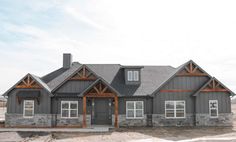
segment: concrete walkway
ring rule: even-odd
[[[90,128],[0,128],[0,132],[109,132],[109,129],[112,127],[106,126],[94,126]]]

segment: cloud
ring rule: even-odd
[[[0,83],[0,93],[3,92],[26,73],[30,72],[40,76],[60,67],[62,63],[62,52],[72,52],[74,59],[82,63],[113,63],[141,65],[171,65],[175,67],[191,59],[195,61],[209,73],[216,77],[236,92],[236,87],[234,79],[236,76],[234,75],[236,63],[235,51],[236,43],[236,22],[234,18],[236,11],[234,1],[229,1],[222,3],[218,1],[163,1],[149,0],[145,1],[141,0],[123,0],[117,1],[113,0],[105,1],[104,0],[80,1],[75,0],[69,1],[62,0],[22,1],[15,0],[13,1],[3,1],[0,6],[0,20],[1,24],[0,43],[0,64],[2,68],[0,77],[6,81]],[[10,80],[7,76],[11,76]]]

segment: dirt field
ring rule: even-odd
[[[188,127],[182,128],[175,128],[171,127],[159,128],[130,128],[128,129],[122,128],[105,133],[43,133],[21,132],[4,132],[0,133],[0,142],[11,142],[15,141],[30,142],[88,142],[90,141],[95,142],[111,142],[109,141],[116,142],[149,142],[164,141],[162,142],[170,141],[174,141],[189,142],[187,141],[196,142],[202,141],[213,142],[220,142],[225,141],[230,142],[228,141],[236,142],[236,118],[234,115],[234,123],[233,127],[221,128],[223,127],[195,128]],[[236,104],[232,105],[232,109],[236,115]]]

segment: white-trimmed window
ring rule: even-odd
[[[28,118],[32,118],[34,114],[34,100],[24,100],[23,113],[23,117]]]
[[[185,118],[185,101],[165,101],[165,117],[168,118]]]
[[[126,101],[126,118],[129,119],[136,119],[143,118],[144,114],[144,110],[143,101]]]
[[[128,78],[127,76],[128,81],[139,81],[139,71],[128,71],[127,74]]]
[[[78,117],[78,102],[76,101],[61,101],[61,117],[64,118],[74,118]]]
[[[209,113],[211,118],[217,118],[218,116],[218,100],[209,100]]]

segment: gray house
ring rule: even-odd
[[[40,77],[30,74],[26,75],[4,94],[7,98],[7,110],[5,123],[6,127],[89,127],[92,125],[113,125],[114,127],[125,126],[230,126],[232,123],[231,102],[229,97],[235,94],[215,78],[210,75],[195,63],[191,60],[176,68],[169,66],[123,66],[119,64],[83,64],[76,62],[72,62],[71,54],[63,54],[63,67],[60,68],[42,77]]]

